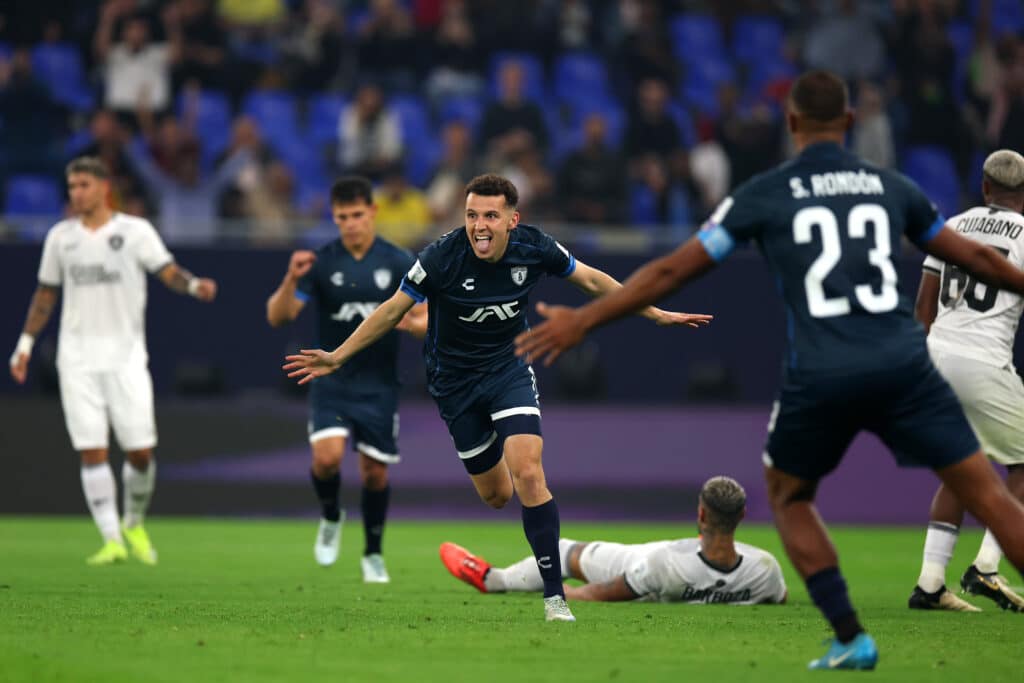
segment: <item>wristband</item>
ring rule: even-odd
[[[34,343],[34,337],[27,333],[22,333],[16,345],[16,347],[10,359],[10,365],[13,366],[17,364],[18,360],[21,355],[29,355],[30,357]]]
[[[190,296],[194,297],[198,297],[198,293],[201,283],[201,279],[197,277],[192,277],[188,282],[187,288],[187,292]]]

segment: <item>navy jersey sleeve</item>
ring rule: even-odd
[[[542,256],[542,264],[548,274],[564,278],[572,275],[576,268],[576,261],[574,257],[567,249],[551,236],[544,234],[540,244]]]
[[[911,180],[904,178],[907,194],[905,235],[920,248],[934,238],[945,225],[946,219],[920,188]]]
[[[320,254],[307,273],[300,278],[296,286],[295,297],[306,304],[311,298],[315,298],[317,294],[317,273],[320,260]]]
[[[709,255],[717,262],[724,260],[732,251],[737,244],[741,244],[757,237],[766,221],[766,213],[755,189],[749,181],[743,184],[721,202],[697,234]]]
[[[428,246],[420,253],[403,278],[399,289],[418,303],[422,302],[428,298],[438,285],[438,279],[440,274],[437,243]]]

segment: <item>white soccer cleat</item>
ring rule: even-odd
[[[390,578],[385,565],[382,555],[374,553],[361,558],[361,565],[364,583],[376,583],[385,584],[390,582]]]
[[[570,622],[575,622],[576,620],[563,596],[557,595],[544,598],[545,620],[549,622],[553,621]]]
[[[322,566],[332,566],[336,561],[340,552],[341,534],[345,515],[343,511],[337,523],[321,518],[314,547],[314,554],[317,563]]]

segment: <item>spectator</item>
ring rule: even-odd
[[[321,91],[329,87],[341,68],[351,68],[352,54],[346,49],[348,44],[344,37],[345,23],[342,14],[327,0],[305,0],[302,13],[297,16],[292,32],[282,47],[282,52],[285,57],[289,82],[302,92],[309,93]]]
[[[94,39],[94,49],[97,60],[104,66],[106,91],[105,100],[107,108],[127,117],[141,104],[157,112],[167,111],[171,103],[171,66],[176,63],[181,51],[181,37],[179,27],[175,22],[168,22],[165,26],[170,41],[166,43],[151,43],[149,23],[144,15],[131,13],[132,1],[108,0],[101,10],[100,21]],[[124,19],[119,42],[113,43],[115,24],[120,19]]]
[[[758,103],[748,106],[741,106],[738,88],[731,84],[725,84],[719,90],[720,118],[718,122],[716,135],[729,159],[731,181],[735,186],[744,182],[757,173],[767,170],[781,161],[783,146],[783,131],[782,122],[766,104]]]
[[[145,189],[131,164],[126,151],[126,146],[129,136],[114,114],[108,110],[100,109],[93,114],[89,128],[91,140],[87,146],[75,152],[74,156],[92,156],[100,158],[109,170],[111,177],[111,187],[110,206],[116,210],[127,210],[129,206],[137,208],[137,200],[144,204]],[[134,215],[147,215],[143,213]]]
[[[479,173],[478,168],[474,162],[470,130],[466,124],[460,121],[454,121],[446,126],[442,133],[443,149],[443,157],[430,182],[426,192],[432,220],[442,232],[446,231],[464,224],[465,193],[464,186]]]
[[[217,165],[225,163],[235,150],[244,149],[248,150],[248,161],[238,171],[234,179],[221,195],[220,202],[220,216],[239,219],[250,215],[251,197],[265,191],[266,186],[270,184],[266,176],[271,168],[277,161],[277,157],[263,139],[258,126],[251,117],[243,115],[236,118],[233,124],[231,142],[227,150],[217,157]]]
[[[295,207],[294,179],[289,168],[278,160],[269,164],[259,178],[257,183],[252,185],[244,195],[244,215],[249,219],[248,236],[251,243],[259,245],[284,244],[295,235],[298,223],[308,218]]]
[[[1004,67],[1000,85],[994,94],[986,128],[987,141],[992,148],[1001,148],[1019,150],[1024,150],[1024,41],[1014,40],[1011,44],[1006,46],[1002,52],[1003,63]]]
[[[176,88],[189,81],[194,81],[203,88],[224,89],[228,88],[227,44],[225,34],[218,23],[212,0],[178,0],[168,5],[164,17],[167,23],[175,26],[181,38],[180,58],[173,72]]]
[[[370,15],[359,31],[359,71],[390,88],[399,89],[413,89],[416,84],[416,66],[421,63],[414,23],[411,16],[398,0],[370,0]]]
[[[538,15],[538,25],[550,27],[548,41],[560,51],[583,50],[589,49],[596,41],[597,23],[594,14],[594,10],[589,0],[542,0]]]
[[[627,181],[624,166],[620,157],[607,145],[607,123],[603,117],[593,113],[584,121],[584,138],[582,146],[571,154],[563,164],[558,179],[559,199],[567,221],[583,223],[621,223],[625,217],[623,213]]]
[[[548,142],[548,134],[541,110],[537,105],[524,99],[524,81],[525,73],[522,65],[515,61],[506,61],[502,66],[499,73],[499,98],[487,107],[483,116],[480,129],[481,140],[484,147],[496,146],[499,150],[508,144],[510,136],[523,132],[530,135],[534,144],[542,150],[546,150]]]
[[[375,85],[369,84],[361,87],[357,93],[354,102],[343,110],[339,122],[339,163],[345,172],[360,174],[375,180],[380,178],[383,170],[401,159],[403,148],[403,142],[397,117],[385,107],[381,90]]]
[[[17,49],[8,64],[0,60],[0,112],[3,116],[3,125],[0,129],[0,193],[2,193],[8,176],[13,173],[35,173],[59,176],[61,172],[61,153],[59,142],[64,124],[65,112],[53,99],[48,89],[33,76],[31,54],[25,49]]]
[[[858,88],[858,95],[855,124],[852,132],[853,140],[852,150],[859,157],[881,168],[889,168],[895,165],[895,152],[891,124],[886,109],[882,92],[879,87],[868,81],[863,81]]]
[[[431,229],[431,214],[429,205],[423,192],[409,185],[400,165],[392,165],[384,171],[381,184],[374,193],[374,199],[376,206],[376,223],[378,235],[402,247],[411,248],[421,246]]]
[[[652,79],[668,83],[677,83],[680,74],[667,31],[667,22],[657,0],[625,0],[619,4],[625,35],[621,43],[617,62],[621,65],[627,82],[631,86]]]
[[[268,28],[284,19],[287,12],[286,0],[218,0],[218,15],[232,26],[260,29]]]
[[[480,73],[480,66],[483,61],[474,29],[467,13],[465,0],[445,0],[442,6],[442,16],[431,42],[431,70],[427,80],[427,93],[436,106],[449,96],[478,96],[483,88],[483,80]]]
[[[625,136],[624,151],[627,159],[632,160],[649,155],[653,155],[666,158],[681,147],[681,136],[677,124],[668,111],[669,90],[665,82],[650,78],[641,82],[637,90],[636,108],[631,113]]]
[[[812,26],[805,41],[803,55],[807,67],[830,70],[847,80],[878,77],[884,72],[887,60],[886,48],[881,31],[865,8],[859,7],[855,0],[840,0],[838,9],[833,13],[823,17]]]

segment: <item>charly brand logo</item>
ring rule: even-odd
[[[114,234],[108,239],[108,243],[112,250],[117,251],[121,249],[124,243],[124,237],[118,234]]]
[[[481,323],[491,317],[495,317],[502,322],[518,316],[518,301],[514,301],[503,304],[490,305],[477,308],[473,313],[468,316],[460,316],[459,319],[468,322]]]
[[[511,277],[514,283],[521,286],[525,281],[527,276],[527,266],[513,266],[511,269]]]
[[[330,276],[330,280],[332,284],[339,287],[344,284],[344,274],[340,271],[336,271]]]
[[[475,278],[466,278],[461,286],[467,291],[473,291],[475,288]]]
[[[374,271],[373,275],[376,286],[380,289],[386,289],[390,284],[392,280],[392,275],[389,270],[382,268]]]

